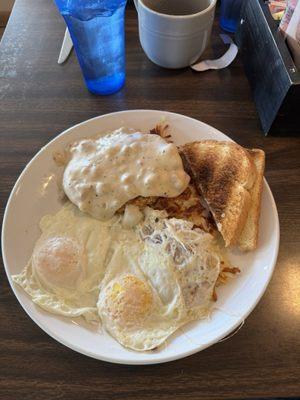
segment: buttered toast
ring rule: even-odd
[[[191,176],[199,192],[206,202],[213,216],[219,231],[223,237],[226,246],[237,245],[244,250],[252,250],[257,246],[258,226],[265,156],[263,151],[258,149],[248,150],[232,142],[208,140],[184,144],[180,149],[185,169]]]
[[[250,191],[251,199],[251,206],[248,215],[246,223],[241,234],[239,238],[239,247],[243,250],[252,250],[256,248],[257,244],[258,236],[259,224],[261,197],[263,182],[263,177],[265,165],[265,155],[263,151],[259,149],[254,149],[250,150],[247,150],[250,156],[253,160],[256,168],[256,178],[253,186]]]

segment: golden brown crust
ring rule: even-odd
[[[116,212],[119,213],[124,213],[125,206],[128,204],[135,205],[142,209],[148,206],[154,209],[166,211],[169,218],[174,218],[183,219],[192,222],[195,228],[199,228],[212,234],[216,233],[217,229],[213,218],[207,207],[203,205],[203,200],[192,180],[191,180],[186,190],[180,195],[174,198],[158,197],[149,197],[145,198],[140,196],[128,202]],[[169,127],[168,125],[161,123],[155,126],[149,133],[158,135],[165,139],[168,142],[172,142],[172,138],[168,131]]]
[[[246,251],[253,250],[257,247],[259,227],[259,222],[261,206],[261,198],[263,186],[263,179],[265,164],[265,154],[263,150],[257,149],[248,149],[247,151],[252,158],[254,162],[256,170],[256,179],[252,189],[251,190],[251,207],[248,214],[247,220],[239,239],[239,245],[241,249]]]
[[[152,207],[157,201],[158,197],[153,196],[149,197],[145,197],[139,196],[129,201],[118,210],[117,213],[123,213],[125,209],[125,206],[131,204],[129,205],[134,205],[142,209],[148,206],[148,207]]]
[[[199,228],[214,235],[217,230],[213,219],[210,213],[205,206],[201,203],[201,199],[193,182],[190,183],[186,190],[180,195],[174,198],[158,197],[150,197],[146,198],[142,197],[138,197],[126,203],[127,204],[135,205],[142,209],[148,206],[154,209],[166,211],[169,218],[174,218],[183,219],[192,222],[195,228]],[[118,213],[123,213],[125,208],[124,206],[118,210]]]
[[[208,212],[207,208],[201,203],[201,199],[195,186],[192,181],[186,190],[180,195],[174,198],[162,198],[161,196],[153,206],[154,209],[165,210],[170,218],[174,218],[183,219],[192,222],[194,226],[200,228],[205,231],[212,233],[216,231],[216,227],[210,212]]]
[[[206,201],[213,215],[219,230],[223,237],[227,246],[236,244],[247,220],[248,213],[251,206],[251,200],[250,191],[254,183],[256,175],[255,165],[252,158],[245,149],[233,142],[209,140],[189,143],[181,147],[183,161],[186,171],[191,175],[195,182],[197,188]]]

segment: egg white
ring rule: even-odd
[[[169,264],[161,264],[159,259],[152,257],[145,259],[141,258],[141,254],[148,254],[148,246],[139,239],[126,245],[119,245],[116,249],[107,269],[105,276],[102,282],[98,303],[98,309],[101,320],[107,331],[120,343],[124,346],[137,351],[144,351],[156,348],[160,345],[176,330],[185,323],[186,312],[182,295],[175,276]],[[126,285],[127,281],[135,283],[132,285]],[[160,284],[168,285],[165,289]],[[151,270],[151,274],[144,273]]]
[[[84,316],[87,321],[99,320],[96,305],[99,293],[99,284],[105,272],[105,262],[111,239],[109,232],[111,226],[115,221],[111,221],[104,223],[82,213],[72,204],[67,202],[57,214],[44,216],[40,222],[41,235],[36,244],[31,258],[22,273],[11,278],[29,294],[33,302],[49,312],[70,317]]]
[[[207,317],[212,310],[212,296],[220,270],[221,251],[211,236],[192,229],[192,223],[176,219],[167,219],[164,211],[155,211],[149,208],[144,209],[143,220],[135,227],[125,228],[120,216],[105,222],[97,220],[78,210],[75,206],[68,201],[57,214],[44,216],[40,221],[41,235],[35,245],[32,257],[21,274],[13,276],[13,280],[27,292],[35,304],[52,313],[73,318],[83,316],[88,322],[101,321],[105,329],[122,345],[137,351],[147,351],[158,347],[173,333],[189,321]]]
[[[146,217],[144,223],[139,226],[140,234],[143,239],[148,245],[147,253],[143,254],[142,258],[146,259],[150,257],[161,259],[161,265],[166,265],[168,261],[163,261],[163,258],[169,260],[168,262],[174,272],[183,297],[185,306],[190,320],[194,319],[205,318],[210,314],[213,303],[213,294],[218,276],[220,272],[220,263],[223,258],[223,254],[216,241],[211,235],[199,230],[193,230],[193,223],[175,218],[170,219],[164,218],[164,214],[159,211],[155,211],[150,209],[146,209]],[[165,291],[168,287],[167,283],[159,286]],[[148,270],[143,272],[151,274]]]
[[[141,351],[149,350],[160,346],[174,332],[180,327],[190,321],[201,318],[205,318],[209,315],[213,302],[212,296],[220,270],[220,256],[211,236],[192,230],[192,224],[182,220],[174,219],[168,220],[164,212],[152,210],[148,207],[145,211],[145,220],[134,229],[136,235],[119,242],[107,268],[105,276],[102,282],[98,303],[98,309],[101,320],[107,331],[123,345],[134,350]]]

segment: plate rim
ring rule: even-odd
[[[60,138],[66,135],[69,131],[96,120],[118,114],[151,112],[175,116],[191,120],[195,123],[199,123],[223,135],[224,140],[234,142],[234,140],[216,128],[200,120],[178,113],[163,110],[145,109],[128,109],[99,115],[76,124],[68,128],[61,132],[41,147],[25,166],[19,175],[11,191],[6,204],[3,218],[1,236],[2,257],[5,271],[11,288],[14,294],[22,308],[31,320],[48,335],[62,345],[88,357],[107,362],[126,365],[151,365],[169,362],[187,357],[203,350],[215,344],[232,332],[246,319],[258,304],[265,292],[273,275],[278,256],[280,240],[280,228],[278,212],[274,197],[267,181],[264,176],[264,187],[271,201],[270,206],[273,210],[275,218],[275,225],[274,234],[276,243],[272,259],[269,266],[268,276],[261,290],[261,292],[255,301],[243,316],[238,318],[234,324],[221,334],[204,344],[196,345],[193,349],[173,355],[167,356],[161,359],[151,360],[144,360],[120,359],[97,355],[89,351],[82,349],[58,336],[54,332],[50,332],[47,327],[26,309],[22,301],[12,280],[9,272],[4,243],[5,241],[5,232],[10,204],[18,188],[19,183],[32,163],[36,160],[45,149]]]

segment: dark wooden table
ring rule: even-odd
[[[188,69],[177,71],[164,70],[152,64],[145,56],[139,44],[135,11],[129,7],[126,20],[127,68],[127,82],[122,91],[110,97],[96,97],[87,92],[83,84],[80,71],[74,53],[66,64],[58,67],[57,60],[65,26],[51,0],[17,0],[10,20],[0,46],[0,146],[1,213],[3,213],[8,196],[18,176],[26,164],[39,149],[64,129],[88,118],[114,111],[139,108],[167,110],[185,114],[211,124],[243,145],[263,148],[267,154],[266,176],[278,205],[281,228],[281,243],[278,261],[273,278],[264,296],[243,327],[233,338],[187,358],[166,364],[142,367],[114,365],[87,358],[60,345],[38,328],[22,310],[10,288],[3,267],[0,271],[0,321],[0,400],[85,399],[205,399],[258,399],[299,398],[300,394],[300,200],[300,137],[263,137],[248,85],[239,58],[226,70],[197,74]],[[224,49],[217,35],[218,27],[216,23],[212,46],[207,51],[207,56],[218,56]]]

